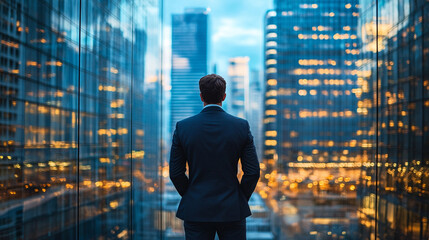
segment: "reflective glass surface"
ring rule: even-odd
[[[0,1],[1,20],[0,107],[0,173],[0,239],[123,239],[133,237],[140,239],[157,239],[161,232],[159,213],[160,205],[160,110],[160,54],[159,33],[161,28],[158,1],[98,1],[94,0],[46,1]]]
[[[429,109],[428,48],[429,38],[428,25],[429,2],[425,1],[391,0],[379,1],[361,1],[361,14],[360,23],[362,46],[362,65],[358,82],[362,91],[360,102],[365,111],[361,113],[360,124],[362,128],[361,145],[363,163],[359,199],[359,207],[360,227],[362,231],[362,239],[429,239],[428,221],[429,213],[428,195],[429,167],[428,115]]]

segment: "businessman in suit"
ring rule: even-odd
[[[246,239],[246,219],[251,213],[248,202],[257,184],[260,174],[260,169],[251,132],[247,121],[233,116],[225,112],[222,108],[222,103],[225,99],[226,82],[221,76],[214,74],[202,77],[199,82],[200,96],[205,108],[198,114],[178,122],[173,136],[170,159],[170,177],[175,187],[182,198],[179,205],[176,216],[184,221],[186,239],[214,239],[216,231],[221,240],[237,240]],[[240,183],[237,177],[238,163],[240,158],[242,170],[244,174]],[[189,167],[189,176],[186,175],[187,162]]]

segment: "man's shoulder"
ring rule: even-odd
[[[196,121],[198,121],[198,115],[200,114],[195,114],[197,115],[194,115],[190,117],[188,117],[177,122],[178,125],[180,125],[192,123]]]
[[[242,118],[237,117],[232,115],[228,113],[223,111],[218,116],[222,118],[226,121],[233,124],[248,126],[248,121]],[[179,121],[178,122],[177,124],[181,126],[190,125],[192,125],[201,122],[205,116],[201,113],[199,113],[197,114]]]
[[[225,114],[228,116],[228,120],[232,122],[234,122],[241,125],[247,125],[248,121],[245,119],[232,115],[228,113]]]

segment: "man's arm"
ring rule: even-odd
[[[169,168],[170,178],[176,189],[181,196],[183,196],[188,188],[189,180],[185,173],[186,171],[186,157],[183,148],[182,148],[178,134],[178,122],[176,128],[174,132],[171,150],[170,155],[170,159]]]
[[[258,160],[254,144],[253,139],[248,122],[247,123],[247,141],[241,153],[241,158],[242,170],[244,174],[241,181],[240,186],[247,200],[249,200],[256,186],[260,176],[260,169]]]

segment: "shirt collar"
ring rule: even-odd
[[[215,106],[222,108],[222,106],[215,104],[209,104],[205,106],[204,105],[203,109],[208,107]]]

